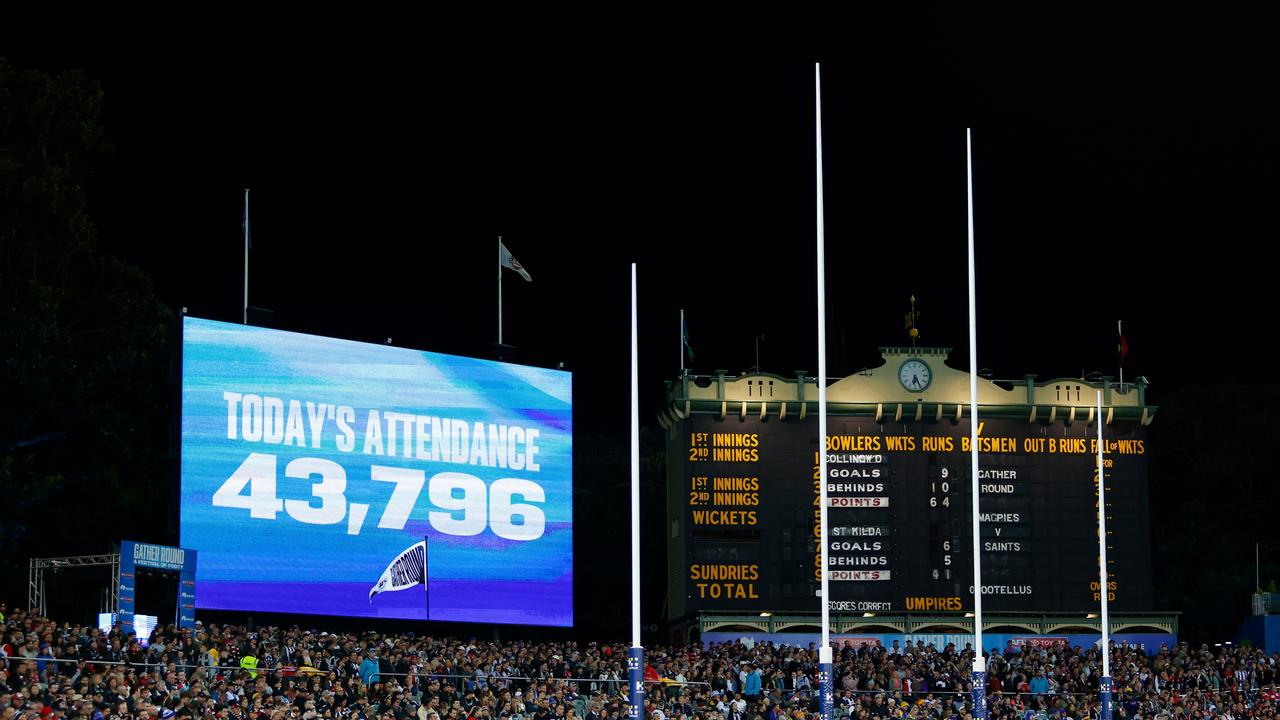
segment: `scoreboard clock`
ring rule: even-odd
[[[901,385],[909,391],[916,392],[922,392],[927,389],[932,379],[932,373],[927,363],[918,358],[911,358],[902,363],[899,369],[898,378]]]
[[[670,384],[662,421],[667,431],[669,602],[672,618],[708,611],[811,611],[817,608],[821,573],[819,543],[827,544],[832,612],[972,610],[973,589],[968,374],[945,365],[948,349],[882,348],[885,364],[829,385],[828,444],[819,448],[815,380],[767,375],[686,377]],[[1134,386],[1063,378],[1039,384],[1031,376],[1013,384],[979,380],[980,532],[984,609],[1037,612],[1086,611],[1096,608],[1100,594],[1097,545],[1096,422],[1104,423],[1104,476],[1107,484],[1108,588],[1112,608],[1121,612],[1152,609],[1146,430],[1157,408],[1145,404],[1145,380]],[[829,512],[826,532],[819,529],[819,486],[827,484]],[[820,452],[828,454],[828,476],[819,475]],[[1098,391],[1105,395],[1101,418],[1094,408]]]

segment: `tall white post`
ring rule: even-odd
[[[973,667],[973,717],[981,720],[987,717],[985,690],[985,657],[982,640],[983,630],[981,566],[980,508],[980,483],[978,441],[978,373],[976,319],[976,298],[971,129],[966,129],[967,163],[968,243],[968,305],[970,364],[970,436],[971,460],[972,539],[974,590],[974,643],[975,657]]]
[[[640,465],[639,438],[638,379],[637,265],[631,263],[631,327],[630,390],[631,409],[630,414],[631,445],[630,450],[631,490],[630,498],[631,534],[632,626],[633,646],[641,647],[640,626]]]
[[[1097,491],[1099,554],[1099,580],[1101,607],[1102,676],[1100,682],[1101,720],[1111,720],[1112,681],[1109,664],[1109,579],[1108,575],[1105,485],[1103,431],[1104,417],[1102,413],[1102,392],[1097,391],[1097,466],[1096,471]]]
[[[640,479],[638,381],[637,276],[636,263],[631,264],[631,301],[630,416],[631,443],[630,452],[631,485],[630,504],[631,536],[631,606],[632,646],[628,652],[629,697],[628,720],[644,720],[644,691],[643,686],[644,652],[641,642],[640,601]]]
[[[816,167],[817,221],[817,284],[818,372],[817,380],[819,437],[818,447],[820,472],[819,491],[819,527],[818,538],[821,579],[821,645],[819,651],[819,682],[821,720],[831,720],[833,712],[832,677],[833,655],[830,642],[828,543],[827,434],[827,395],[826,388],[827,366],[825,282],[825,239],[823,193],[823,162],[822,153],[820,64],[815,64]]]

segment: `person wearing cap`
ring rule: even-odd
[[[729,711],[727,716],[728,720],[745,720],[745,715],[747,703],[742,697],[736,697],[729,705]]]

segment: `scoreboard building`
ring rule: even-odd
[[[691,623],[718,614],[765,615],[819,613],[821,568],[818,542],[828,544],[831,615],[857,618],[922,613],[959,617],[973,610],[969,374],[946,365],[949,348],[880,348],[884,363],[828,385],[828,530],[820,532],[817,380],[800,373],[791,378],[770,374],[686,376],[668,384],[668,397],[660,418],[667,434],[668,618],[676,624]],[[1040,383],[1031,374],[1013,383],[978,379],[982,588],[984,611],[1026,614],[1070,614],[1079,619],[1096,612],[1104,590],[1114,611],[1149,614],[1152,608],[1147,429],[1157,410],[1145,402],[1146,379],[1122,386],[1110,380],[1058,379]],[[1107,507],[1108,583],[1099,587],[1096,477],[1098,421],[1102,423]],[[1101,418],[1095,409],[1097,391],[1104,397]]]

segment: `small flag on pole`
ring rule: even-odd
[[[1123,334],[1122,327],[1118,322],[1118,332],[1117,351],[1120,361],[1120,366],[1123,367],[1124,360],[1129,348],[1125,337]]]
[[[531,282],[531,276],[524,268],[519,261],[514,258],[510,252],[500,240],[500,260],[501,266],[511,269],[519,274],[524,279]]]
[[[385,592],[398,591],[426,583],[426,545],[425,540],[409,547],[392,560],[370,591],[369,598],[371,604],[375,595]]]

